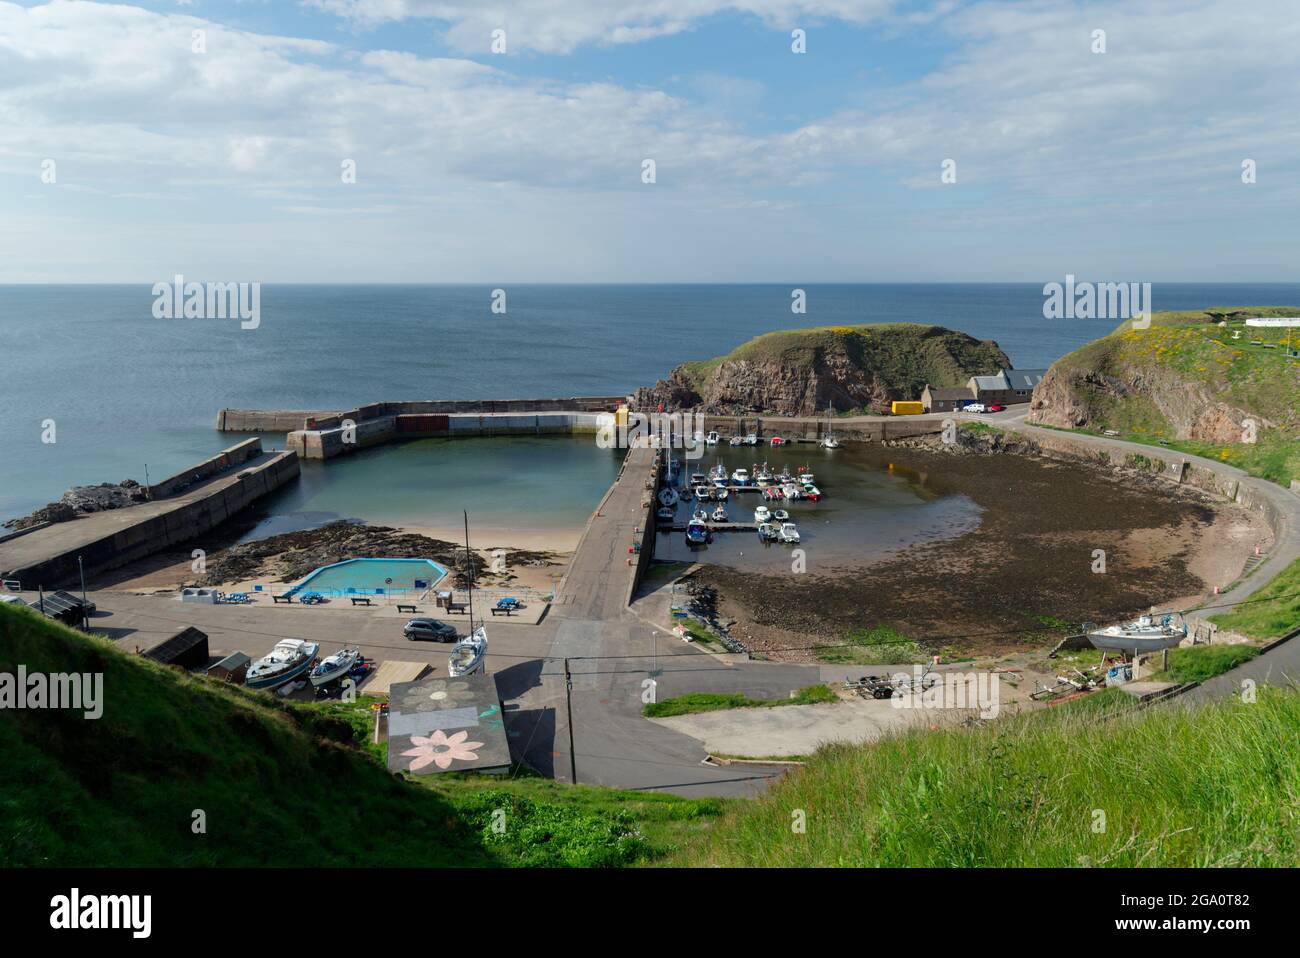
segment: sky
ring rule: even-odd
[[[158,282],[181,275],[214,282],[609,283],[632,282],[1057,282],[1069,274],[1099,282],[1300,280],[1300,14],[1295,0],[1201,0],[1088,3],[1047,0],[199,0],[122,3],[0,1],[0,283]]]

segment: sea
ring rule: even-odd
[[[155,319],[150,285],[0,286],[0,521],[31,512],[75,485],[164,478],[242,438],[214,430],[220,408],[331,409],[384,400],[526,398],[621,394],[656,381],[681,362],[718,356],[760,333],[789,328],[888,322],[934,323],[996,341],[1017,368],[1039,368],[1115,328],[1116,320],[1045,319],[1042,286],[1026,284],[854,284],[805,286],[806,312],[793,313],[790,285],[525,285],[501,287],[440,285],[263,285],[259,323],[245,330],[237,319]],[[344,517],[439,527],[454,524],[470,505],[494,527],[580,526],[617,469],[617,456],[586,438],[517,442],[487,439],[386,447],[311,471],[304,481],[269,504],[268,532]],[[1300,304],[1300,284],[1155,284],[1155,310]]]

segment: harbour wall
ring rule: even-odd
[[[114,569],[198,537],[271,492],[298,477],[301,468],[297,454],[282,451],[233,475],[214,477],[209,488],[193,490],[170,501],[166,499],[90,515],[65,523],[58,523],[22,540],[29,545],[23,563],[5,571],[3,577],[21,580],[25,589],[48,588],[74,582],[78,579],[78,556],[83,560],[87,572]],[[255,449],[241,449],[238,466],[262,455],[259,439],[252,439]],[[0,549],[0,568],[8,563]],[[48,543],[37,541],[48,537]]]
[[[197,482],[205,480],[230,468],[262,455],[261,439],[253,438],[239,443],[196,465],[147,487],[149,499],[161,499],[177,494]]]
[[[403,416],[442,415],[580,412],[585,413],[614,412],[627,398],[620,396],[587,396],[583,397],[531,399],[379,402],[344,410],[253,410],[223,409],[218,413],[216,428],[220,431],[249,432],[291,432],[299,430],[329,429],[340,426],[345,419],[359,424],[366,420]]]

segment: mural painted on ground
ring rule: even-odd
[[[465,770],[494,771],[508,768],[510,759],[501,706],[493,675],[475,675],[457,678],[429,678],[391,686],[388,725],[388,767],[393,772],[407,771],[418,774]]]

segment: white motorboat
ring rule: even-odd
[[[778,535],[778,531],[777,527],[769,523],[760,523],[757,530],[760,539],[764,541],[775,541]]]
[[[672,523],[675,518],[675,510],[673,507],[665,506],[657,509],[657,518],[659,523]]]
[[[485,628],[480,626],[464,639],[453,647],[449,655],[448,666],[448,676],[455,677],[472,675],[483,671],[488,647],[488,643]]]
[[[251,665],[247,671],[245,683],[247,687],[257,689],[273,689],[301,676],[310,669],[319,651],[319,644],[305,640],[295,639],[284,639],[277,643],[271,652]]]
[[[717,431],[710,431],[705,438],[706,445],[718,445],[721,437]]]
[[[1188,629],[1180,614],[1166,614],[1158,619],[1153,614],[1144,614],[1134,621],[1088,631],[1087,638],[1094,647],[1101,650],[1137,653],[1153,652],[1178,645],[1187,635]]]
[[[821,440],[821,446],[826,449],[837,449],[840,445],[839,441],[832,435],[828,435]]]
[[[784,499],[794,500],[803,498],[804,492],[802,487],[798,483],[790,482],[785,484],[780,488]]]
[[[794,523],[790,522],[782,523],[778,531],[778,537],[781,542],[788,543],[796,543],[800,542],[800,535]]]
[[[658,498],[661,504],[666,507],[675,506],[679,500],[678,493],[673,489],[669,487],[665,487],[659,493]]]
[[[694,472],[689,475],[688,484],[689,486],[694,487],[708,484],[708,476],[704,473],[698,472]]]
[[[713,490],[714,496],[717,500],[726,500],[729,496],[729,491],[727,487],[723,486],[724,487],[717,487]]]
[[[714,466],[710,471],[709,478],[714,485],[726,485],[727,481],[727,472],[725,466],[720,463]]]
[[[775,522],[782,523],[789,521],[790,519],[789,513],[783,509],[777,509],[772,513],[772,517]]]
[[[347,675],[361,663],[363,657],[361,652],[354,648],[345,648],[323,659],[311,672],[309,677],[312,685],[318,687],[326,685]]]
[[[707,523],[709,520],[709,514],[706,508],[701,507],[696,509],[693,513],[690,521],[696,523]]]
[[[724,523],[729,521],[729,516],[725,506],[719,505],[713,510],[711,518],[713,522]]]
[[[754,483],[758,485],[770,485],[773,479],[773,476],[766,463],[764,463],[757,466],[754,472],[753,477]]]
[[[732,483],[736,485],[743,486],[748,485],[749,481],[749,471],[743,468],[738,468],[731,474]]]
[[[768,522],[771,517],[769,509],[765,506],[761,505],[754,510],[754,521],[760,525]]]
[[[710,498],[710,488],[705,484],[694,486],[693,490],[693,494],[696,500],[706,500]]]
[[[813,484],[815,480],[814,473],[805,467],[799,471],[797,478],[799,482],[806,486]]]
[[[744,444],[750,446],[757,446],[759,441],[757,435],[751,433],[746,436],[744,440]]]
[[[744,441],[742,437],[738,436],[734,436],[729,439],[729,445],[735,447],[741,446]]]

